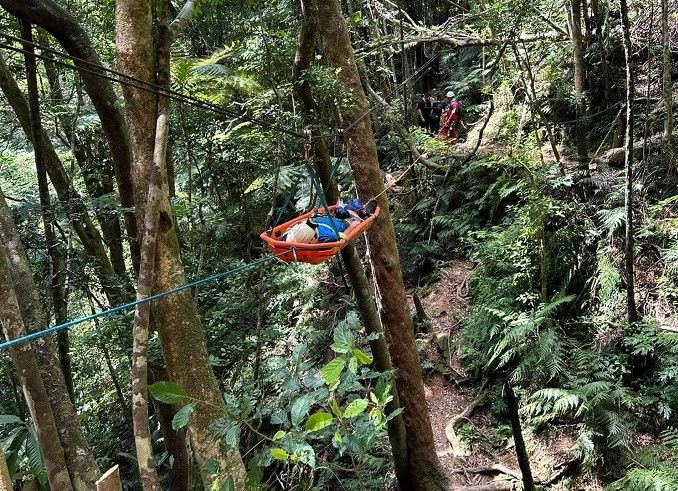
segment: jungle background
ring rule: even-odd
[[[233,274],[133,311],[100,317],[48,338],[0,351],[0,462],[0,489],[93,489],[102,472],[118,465],[121,489],[431,489],[678,490],[678,181],[673,104],[678,73],[678,17],[675,0],[433,0],[175,1],[0,0],[0,321],[5,340],[222,272]],[[355,248],[320,266],[271,260],[259,234],[338,193],[345,200],[378,196],[395,233],[399,263],[380,228],[355,241]],[[464,106],[458,141],[442,141],[416,126],[416,104],[424,92],[443,98],[450,90]],[[379,167],[361,169],[366,146],[373,147]],[[406,321],[393,312],[401,291],[407,295]],[[362,299],[376,297],[375,316]],[[398,428],[407,433],[407,444],[398,443]]]

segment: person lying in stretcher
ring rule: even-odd
[[[310,218],[291,227],[283,236],[283,240],[289,242],[313,244],[318,243],[327,243],[339,241],[348,233],[361,222],[373,214],[377,206],[376,201],[372,200],[365,204],[357,197],[344,205],[340,202],[333,212],[333,216],[328,216],[324,214],[317,214]]]

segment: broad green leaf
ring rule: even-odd
[[[349,370],[353,373],[357,373],[358,366],[358,362],[356,357],[354,356],[352,356],[349,361]]]
[[[278,460],[285,461],[289,460],[289,454],[284,450],[280,448],[276,447],[275,447],[270,450],[272,457]]]
[[[336,358],[326,364],[321,370],[321,374],[323,379],[332,391],[338,384],[343,370],[346,362],[343,358]]]
[[[365,399],[356,399],[350,403],[345,409],[343,413],[344,418],[350,418],[355,417],[359,415],[364,412],[368,405],[368,401]]]
[[[282,430],[278,430],[274,435],[272,439],[274,440],[272,441],[277,441],[283,438],[286,434],[286,432]]]
[[[300,425],[308,413],[310,409],[311,405],[311,397],[307,394],[305,394],[296,399],[292,405],[291,410],[291,421],[294,426]]]
[[[169,404],[176,404],[184,402],[187,397],[185,390],[178,385],[174,383],[166,381],[160,381],[149,386],[149,390],[152,396],[158,401]]]
[[[196,407],[192,404],[188,404],[184,406],[177,412],[172,420],[172,429],[177,430],[183,428],[187,425],[190,418]]]
[[[342,442],[343,440],[343,438],[340,432],[338,431],[336,431],[333,436],[333,438],[332,440],[334,445],[338,447]]]
[[[338,418],[342,418],[342,412],[337,402],[336,398],[333,398],[332,401],[331,407],[332,411]]]
[[[256,179],[245,189],[244,194],[247,194],[262,187],[264,183],[264,180],[260,177]]]
[[[359,349],[357,349],[357,348],[353,350],[353,355],[357,360],[357,361],[363,365],[368,365],[372,363],[373,359],[373,358],[365,353]]]
[[[342,354],[349,353],[350,349],[347,345],[339,343],[333,343],[329,346],[334,352]]]
[[[23,424],[23,423],[22,419],[16,416],[12,415],[0,415],[0,426],[4,425]]]
[[[305,428],[310,431],[319,431],[332,423],[333,419],[332,415],[326,412],[317,412],[309,417],[305,425]]]

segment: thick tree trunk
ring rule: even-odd
[[[509,414],[518,463],[522,474],[523,488],[526,491],[536,491],[535,483],[532,474],[528,454],[522,432],[522,428],[519,415],[519,402],[509,382],[507,380],[504,386],[505,396]]]
[[[670,40],[670,36],[668,20],[669,13],[668,0],[661,0],[662,16],[662,43],[663,75],[662,82],[665,112],[664,131],[665,139],[668,141],[669,145],[673,145],[673,97],[672,88],[671,65]]]
[[[109,144],[122,206],[130,211],[134,207],[132,180],[130,175],[131,165],[131,154],[126,122],[118,103],[117,97],[110,81],[89,72],[97,72],[102,64],[88,36],[72,14],[52,0],[26,0],[18,2],[14,0],[0,0],[0,5],[13,15],[30,22],[44,29],[54,36],[70,55],[86,61],[87,63],[76,61],[75,66],[79,69],[85,88],[98,114]],[[137,235],[134,212],[128,211],[125,214],[125,222],[132,252],[133,263],[138,257],[138,244],[135,240]]]
[[[56,354],[56,347],[51,338],[46,337],[35,341],[33,345],[44,385],[47,390],[55,421],[59,432],[58,436],[63,447],[68,468],[75,491],[90,491],[99,475],[98,467],[79,426],[78,416],[69,396]],[[21,243],[6,202],[0,189],[0,247],[7,249],[11,268],[11,277],[15,291],[22,292],[18,299],[25,326],[30,332],[47,326],[47,319],[41,304],[25,250]]]
[[[586,111],[586,80],[584,54],[584,48],[581,27],[581,0],[571,0],[568,4],[568,19],[573,49],[574,81],[575,95],[577,99],[576,112],[577,116],[576,129],[576,142],[578,158],[581,165],[586,165],[588,161],[587,132]]]
[[[390,372],[392,367],[377,308],[365,271],[354,245],[350,244],[340,252],[345,264],[356,299],[361,319],[368,333],[375,333],[380,336],[370,342],[375,368],[381,372]],[[317,108],[313,99],[310,85],[304,77],[304,72],[310,68],[314,53],[318,29],[318,13],[316,0],[302,0],[302,23],[293,70],[294,96],[301,101],[303,113],[307,123],[313,126],[317,125]],[[395,471],[402,490],[411,487],[411,480],[407,468],[407,452],[405,426],[403,418],[400,414],[388,422],[388,432],[393,454]],[[315,166],[328,202],[333,203],[338,202],[339,194],[336,182],[331,177],[332,163],[325,138],[321,137],[315,140],[313,148],[316,164]],[[400,408],[398,393],[394,390],[393,399],[387,409],[392,412]]]
[[[68,491],[73,489],[66,462],[47,392],[33,351],[29,345],[10,347],[10,356],[21,381],[43,459],[51,489]],[[6,339],[9,340],[26,334],[24,324],[10,273],[12,266],[9,258],[11,253],[4,245],[0,245],[0,320]]]
[[[328,63],[337,70],[339,78],[352,101],[338,116],[343,127],[351,125],[346,134],[351,164],[359,194],[364,200],[376,197],[382,213],[367,234],[370,256],[379,297],[381,316],[391,357],[396,373],[396,386],[404,412],[407,435],[408,463],[413,489],[428,490],[445,489],[444,480],[435,449],[425,396],[419,356],[414,342],[413,325],[403,281],[393,225],[380,171],[370,118],[364,116],[369,106],[362,88],[348,33],[338,0],[322,0],[318,2],[325,56]]]
[[[101,278],[101,283],[108,300],[112,304],[120,303],[126,299],[119,288],[120,282],[116,276],[106,251],[101,235],[90,219],[88,211],[79,194],[70,181],[69,176],[58,156],[46,132],[42,130],[42,136],[43,152],[46,171],[61,203],[63,203],[71,213],[70,219],[74,230],[81,242],[86,252],[94,258]],[[33,134],[31,128],[30,112],[27,101],[18,86],[4,60],[0,54],[0,88],[14,111],[28,139],[33,143]]]
[[[634,93],[633,70],[631,49],[630,30],[627,1],[621,0],[621,10],[624,50],[626,66],[626,105],[625,160],[625,215],[626,219],[625,238],[625,266],[627,306],[627,318],[629,323],[637,322],[638,318],[635,301],[634,260],[634,233],[633,210],[633,188],[634,172],[633,168],[634,148],[633,133],[634,113],[633,109]]]
[[[213,478],[222,483],[232,476],[237,490],[244,488],[245,470],[242,459],[236,449],[222,454],[209,428],[213,423],[224,416],[226,408],[208,358],[204,334],[192,296],[188,291],[156,301],[152,306],[151,314],[159,333],[164,357],[170,379],[185,389],[189,396],[200,401],[189,422],[188,433],[199,467],[209,461],[216,463],[219,469],[216,475],[203,474],[203,480],[209,487]],[[156,55],[153,43],[152,1],[118,0],[116,8],[116,47],[118,63],[124,73],[150,83],[156,83],[154,62]],[[156,98],[151,94],[128,86],[123,89],[125,97],[133,161],[132,174],[135,187],[135,201],[138,221],[142,226],[147,207],[147,196],[152,168],[147,164],[153,161],[154,141],[156,121]],[[162,168],[160,178],[161,194],[159,206],[159,222],[155,268],[155,291],[164,291],[186,283],[170,204],[166,168]],[[168,80],[157,79],[158,84],[168,83]]]

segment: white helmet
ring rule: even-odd
[[[448,91],[446,95],[447,98],[453,98],[454,96],[454,95],[453,91]]]
[[[312,228],[306,221],[294,225],[285,233],[285,241],[299,243],[314,244],[318,242],[318,239],[316,233],[316,229]]]

